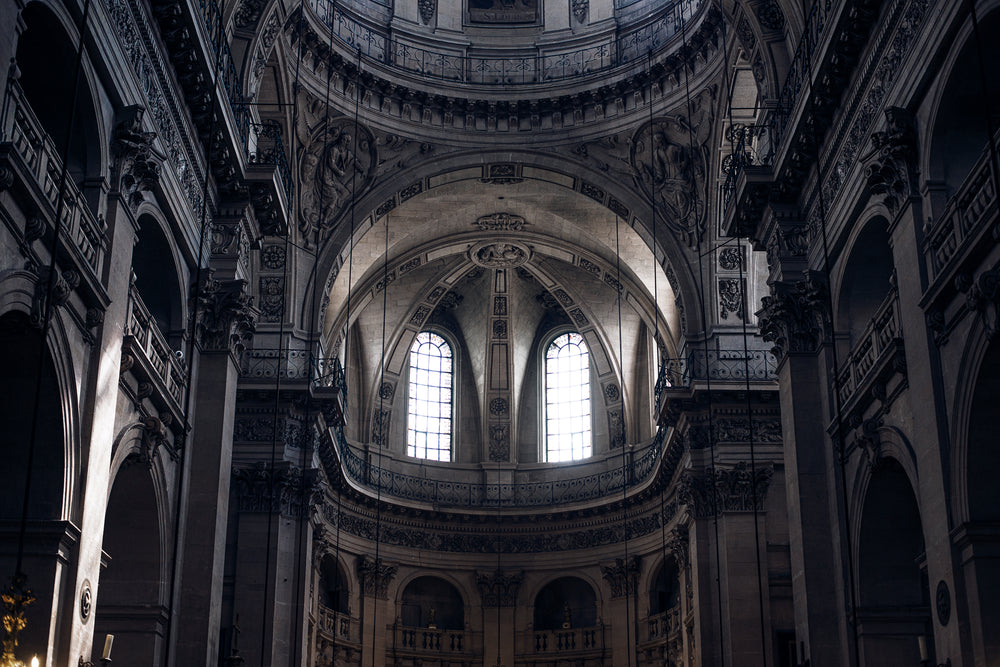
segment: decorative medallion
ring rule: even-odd
[[[81,619],[85,624],[88,620],[92,610],[92,590],[89,580],[85,579],[82,585],[80,597],[80,613]]]
[[[485,241],[474,245],[469,251],[469,256],[473,263],[481,267],[494,269],[503,268],[513,268],[527,263],[531,256],[531,251],[529,247],[520,243],[505,241]]]
[[[285,249],[280,245],[266,245],[261,253],[261,260],[264,267],[270,270],[278,270],[283,268],[285,264]]]
[[[951,607],[950,591],[948,585],[944,580],[940,580],[937,586],[936,593],[936,608],[939,622],[943,626],[947,626],[950,619]]]

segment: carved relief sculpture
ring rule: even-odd
[[[302,196],[300,230],[308,241],[313,230],[326,231],[334,225],[338,215],[350,200],[353,193],[361,193],[367,185],[374,160],[374,140],[366,129],[359,126],[355,129],[354,123],[345,119],[331,122],[313,136],[302,160],[301,170]]]

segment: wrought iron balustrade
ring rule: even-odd
[[[377,490],[383,495],[405,500],[413,500],[441,506],[459,506],[472,508],[521,507],[547,506],[580,502],[604,498],[648,481],[655,470],[662,448],[666,430],[661,428],[654,438],[652,443],[632,456],[626,465],[583,476],[540,481],[499,484],[442,480],[409,474],[378,466],[346,441],[342,428],[336,427],[334,431],[339,460],[345,475],[359,485]]]
[[[51,223],[59,206],[59,186],[63,167],[60,153],[31,108],[19,84],[9,79],[3,118],[2,139],[21,159],[52,209]],[[89,268],[96,278],[100,278],[107,243],[105,223],[93,214],[85,198],[71,178],[67,177],[63,185],[61,217],[63,228],[62,237],[80,253],[85,267]]]
[[[774,127],[774,145],[779,146],[787,128],[788,122],[805,96],[801,93],[809,88],[809,81],[818,57],[822,55],[821,45],[825,35],[825,31],[834,4],[833,0],[815,0],[806,20],[806,25],[789,65],[785,80],[778,98]]]
[[[187,375],[186,366],[171,347],[133,284],[130,288],[128,298],[128,310],[124,334],[126,350],[131,354],[141,356],[147,368],[151,369],[154,381],[161,385],[161,389],[179,410],[183,406],[184,392],[187,385]]]
[[[227,101],[232,112],[235,125],[240,142],[246,147],[248,141],[250,125],[250,115],[246,104],[239,71],[235,64],[230,47],[226,39],[222,12],[216,0],[199,0],[203,21],[212,49],[212,58],[219,61],[211,63],[213,68],[217,67],[220,80],[227,95]]]
[[[249,122],[249,128],[247,150],[247,156],[250,164],[272,166],[276,169],[289,202],[292,201],[294,186],[290,167],[281,136],[281,125],[275,121],[266,121],[261,123]]]
[[[723,206],[729,208],[739,177],[747,167],[768,167],[773,165],[776,147],[775,143],[774,122],[770,119],[766,119],[761,123],[748,125],[735,124],[727,130],[727,142],[732,148],[732,152],[723,159],[722,169],[726,176],[723,185]]]
[[[362,23],[343,11],[333,0],[309,0],[314,12],[331,31],[337,41],[369,59],[426,77],[471,84],[495,85],[532,84],[559,81],[598,73],[645,58],[650,53],[657,54],[673,41],[687,22],[710,4],[702,0],[675,0],[663,14],[648,24],[625,31],[608,41],[561,53],[534,53],[521,56],[475,56],[456,51],[450,52],[425,49],[390,36],[386,28]]]
[[[748,378],[753,382],[773,382],[777,380],[777,362],[771,351],[761,350],[750,350],[746,353],[742,350],[702,350],[696,349],[691,351],[684,357],[664,359],[661,365],[655,389],[657,401],[664,389],[671,387],[689,387],[692,382],[708,380],[721,382],[744,381]]]
[[[878,367],[897,349],[897,341],[902,337],[897,289],[892,288],[852,348],[838,377],[840,400],[842,405],[847,405],[854,396],[862,389]]]
[[[932,276],[936,278],[943,273],[963,246],[985,229],[988,221],[993,219],[997,211],[997,194],[993,177],[989,146],[987,146],[954,196],[950,199],[943,212],[926,231],[925,252],[927,254]],[[994,138],[995,145],[1000,148],[1000,131]]]
[[[310,350],[283,348],[255,348],[245,352],[241,362],[241,376],[247,380],[262,379],[273,379],[279,377],[290,380],[307,380],[310,376]]]

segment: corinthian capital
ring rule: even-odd
[[[229,352],[238,358],[252,338],[259,313],[253,306],[253,298],[250,294],[248,281],[240,279],[234,280],[215,280],[213,269],[208,269],[206,278],[198,287],[196,309],[196,336],[203,350],[218,352]]]
[[[806,271],[802,280],[794,282],[776,282],[771,285],[771,296],[762,298],[763,308],[757,312],[763,339],[773,343],[772,351],[779,360],[789,353],[815,353],[825,339],[827,331],[827,289],[819,274],[813,271]]]
[[[111,150],[113,158],[113,186],[133,211],[143,200],[143,192],[150,190],[158,181],[160,174],[160,164],[154,157],[153,143],[157,133],[142,131],[143,106],[137,105],[130,105],[119,111],[111,142]]]

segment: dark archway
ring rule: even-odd
[[[38,1],[27,4],[22,13],[26,28],[18,40],[16,59],[21,75],[18,82],[31,109],[45,133],[51,138],[56,157],[61,158],[68,135],[70,139],[67,161],[68,180],[72,181],[85,196],[92,211],[97,207],[96,188],[91,188],[87,180],[101,178],[101,152],[98,146],[99,137],[98,124],[87,83],[82,74],[77,88],[75,111],[72,104],[75,82],[76,47],[61,23],[48,7]],[[69,125],[70,113],[74,111],[72,129]]]
[[[855,240],[844,269],[838,302],[838,332],[848,333],[851,350],[860,341],[869,325],[890,292],[894,271],[893,257],[888,234],[888,227],[884,218],[876,217],[866,223],[862,231]]]
[[[675,609],[680,604],[680,574],[676,562],[673,558],[668,558],[661,566],[656,577],[652,582],[650,589],[650,616]]]
[[[893,459],[883,459],[873,472],[862,508],[859,547],[859,579],[860,607],[858,615],[864,664],[888,667],[913,665],[919,662],[917,637],[930,635],[930,609],[926,573],[923,568],[924,544],[919,509],[908,478],[901,465]]]
[[[413,580],[405,587],[400,600],[400,617],[403,625],[411,627],[436,627],[442,629],[463,630],[465,626],[464,613],[464,603],[458,590],[450,583],[437,577],[423,576]]]
[[[150,472],[146,466],[134,459],[127,459],[115,478],[105,517],[103,549],[109,561],[101,575],[95,618],[95,636],[102,637],[107,633],[114,634],[114,660],[125,665],[158,665],[169,612],[161,599],[161,573],[160,524],[156,497]]]
[[[333,556],[328,554],[323,557],[320,567],[319,588],[319,599],[321,604],[330,609],[339,613],[345,614],[349,613],[349,589],[341,568]]]
[[[174,343],[183,328],[182,297],[180,290],[180,282],[169,242],[159,222],[151,216],[145,214],[139,218],[140,230],[138,236],[138,241],[133,250],[132,269],[135,276],[135,287],[149,312],[168,341]]]
[[[562,577],[551,582],[541,589],[535,598],[534,611],[534,630],[553,630],[562,629],[567,621],[572,628],[595,627],[597,618],[596,596],[592,587],[585,581],[577,577]]]
[[[7,573],[15,573],[20,541],[20,528],[25,505],[25,493],[28,488],[24,549],[21,569],[36,600],[26,611],[27,628],[20,636],[19,655],[45,655],[52,615],[59,603],[56,591],[64,571],[58,541],[66,527],[63,514],[66,474],[66,440],[64,432],[64,417],[55,365],[46,345],[26,314],[14,312],[0,317],[0,366],[3,370],[3,380],[0,384],[0,448],[3,464],[0,468],[0,567]],[[27,484],[30,458],[30,490]]]

